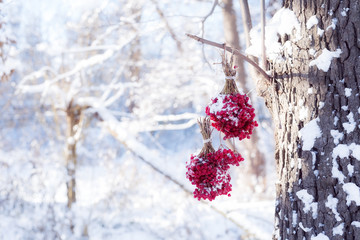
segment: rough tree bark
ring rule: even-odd
[[[355,200],[352,196],[359,194],[360,180],[360,109],[360,65],[359,61],[360,49],[360,6],[358,0],[303,1],[285,0],[284,7],[293,10],[300,23],[301,38],[297,38],[294,34],[283,36],[279,41],[283,44],[289,40],[292,47],[292,56],[283,54],[284,61],[274,63],[274,80],[270,84],[265,81],[259,84],[266,86],[258,93],[263,95],[267,105],[272,112],[275,128],[277,173],[279,178],[276,189],[275,233],[273,239],[311,239],[317,236],[317,239],[357,239],[360,234],[360,200]],[[341,48],[340,58],[333,58],[328,72],[321,70],[309,63],[327,50],[334,52]],[[316,16],[318,24],[310,28],[305,25],[312,16]],[[349,194],[352,187],[354,195]],[[311,55],[315,51],[315,56]]]
[[[246,139],[240,144],[240,147],[246,150],[244,155],[250,164],[247,172],[251,174],[256,176],[257,182],[249,182],[249,184],[255,191],[255,186],[259,184],[260,180],[265,180],[265,159],[264,154],[260,151],[258,146],[259,138],[255,130],[250,140]],[[236,20],[237,19],[236,14],[233,8],[233,0],[223,0],[223,20],[224,32],[226,43],[232,47],[237,49],[241,52],[241,48],[238,30]],[[238,67],[237,81],[240,87],[245,93],[249,92],[247,85],[247,80],[245,71],[244,66],[244,60],[238,57],[236,60],[236,64]],[[265,181],[261,181],[264,188],[265,186]],[[249,23],[251,26],[251,19]]]

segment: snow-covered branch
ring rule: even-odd
[[[255,62],[248,57],[243,54],[238,50],[234,48],[227,46],[224,44],[217,43],[191,34],[186,34],[187,36],[204,44],[205,44],[219,48],[223,49],[229,52],[234,54],[251,64],[263,77],[269,81],[271,77]]]

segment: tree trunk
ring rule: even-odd
[[[265,187],[265,158],[263,154],[259,149],[258,143],[259,139],[255,131],[251,137],[251,139],[246,139],[241,142],[240,147],[245,150],[245,154],[243,151],[242,153],[246,158],[249,164],[249,167],[246,171],[250,174],[256,176],[256,182],[248,182],[248,183],[254,191],[257,185],[261,184]],[[237,49],[241,52],[241,48],[238,30],[237,29],[236,16],[235,12],[233,8],[233,0],[223,0],[224,5],[223,10],[223,18],[224,32],[226,43],[232,47]],[[246,93],[250,92],[247,86],[247,81],[246,74],[244,68],[244,62],[241,58],[237,58],[236,64],[238,67],[237,81],[240,87]],[[251,20],[247,19],[247,25],[251,24]],[[252,179],[250,178],[246,178],[247,180]]]
[[[8,35],[5,33],[7,33],[6,29],[5,30],[1,30],[3,28],[6,28],[6,22],[2,16],[2,19],[0,20],[0,31],[3,36],[1,36],[0,41],[0,66],[5,66],[0,69],[0,82],[4,82],[8,80],[13,72],[14,72],[14,69],[7,69],[6,64],[6,63],[8,56],[9,49],[9,45],[15,43],[14,39],[10,39]],[[0,4],[4,4],[2,0],[0,0]],[[1,11],[2,10],[0,7],[0,14],[2,14]]]
[[[75,191],[76,183],[76,175],[75,177],[76,169],[76,144],[74,140],[73,127],[75,126],[74,121],[75,123],[75,117],[73,114],[69,114],[68,116],[67,114],[67,138],[66,147],[67,151],[66,156],[66,166],[68,178],[69,178],[66,183],[67,187],[67,193],[68,201],[67,205],[70,210],[72,205],[72,204],[76,202],[76,189]]]
[[[76,175],[77,157],[76,150],[77,138],[76,134],[79,129],[79,124],[80,122],[82,109],[78,105],[73,105],[73,101],[71,101],[68,106],[66,113],[67,126],[66,137],[66,162],[67,178],[66,182],[67,188],[67,196],[68,200],[67,205],[70,210],[72,206],[76,201]]]
[[[237,49],[241,51],[240,41],[238,31],[237,29],[236,16],[235,12],[233,8],[233,0],[223,0],[224,5],[223,10],[223,20],[224,32],[226,43],[230,45],[232,47]],[[240,58],[236,58],[236,64],[238,67],[237,74],[237,78],[236,80],[240,83],[240,87],[246,92],[248,92],[248,89],[246,85],[246,76],[244,68],[244,63],[242,59]]]
[[[250,32],[252,28],[251,14],[250,14],[248,2],[247,0],[242,0],[238,1],[240,2],[241,13],[243,24],[244,32],[246,41],[246,45],[248,48],[251,44],[250,40]]]
[[[275,128],[276,149],[275,154],[278,178],[276,189],[275,233],[273,239],[310,239],[319,236],[315,239],[356,239],[360,234],[360,199],[359,195],[360,177],[360,100],[359,96],[360,76],[359,51],[360,43],[360,8],[358,0],[304,1],[284,0],[284,6],[293,10],[300,23],[300,38],[294,34],[282,36],[279,40],[284,46],[285,41],[290,41],[292,48],[292,55],[283,54],[284,61],[274,63],[274,81],[270,83],[259,83],[268,86],[268,90],[258,94],[263,94],[267,105],[272,112]],[[332,58],[330,69],[309,63],[323,53],[327,51],[335,52],[341,48],[341,56]],[[314,14],[318,20],[318,24],[311,26],[306,24]],[[321,36],[321,28],[325,32]],[[316,50],[315,56],[311,55]]]
[[[141,42],[139,30],[139,24],[141,19],[141,15],[142,7],[139,3],[132,3],[130,9],[131,17],[134,17],[134,22],[130,26],[131,31],[135,32],[136,36],[134,40],[130,43],[130,55],[129,59],[130,59],[128,67],[128,72],[126,76],[130,81],[135,82],[139,82],[140,80],[141,69],[140,64],[142,54],[141,51]],[[129,93],[128,106],[130,112],[133,112],[134,108],[136,108],[137,104],[135,95],[134,90],[131,89]]]

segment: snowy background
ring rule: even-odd
[[[195,121],[200,116],[204,116],[204,110],[211,98],[219,93],[225,81],[220,67],[219,51],[186,38],[185,33],[197,34],[218,42],[224,42],[221,7],[217,6],[212,14],[205,19],[212,8],[214,1],[186,0],[132,1],[8,0],[0,4],[1,38],[9,43],[2,48],[6,59],[1,66],[3,74],[15,70],[10,79],[0,81],[0,239],[197,239],[270,239],[273,229],[275,169],[273,155],[273,136],[270,117],[260,98],[255,98],[254,105],[260,126],[256,130],[260,136],[261,150],[266,156],[266,180],[261,185],[253,187],[254,177],[246,173],[246,159],[240,166],[231,170],[233,189],[230,197],[222,196],[211,202],[195,200],[191,193],[194,189],[185,177],[185,162],[202,147],[202,139]],[[65,152],[66,144],[77,142],[76,190],[77,200],[71,209],[67,209]],[[84,120],[76,139],[66,137],[66,115],[64,110],[71,100],[87,108],[84,112]],[[254,27],[259,21],[259,1],[249,1]],[[238,1],[234,1],[242,43],[244,39]],[[214,147],[224,144],[218,132],[213,131]]]

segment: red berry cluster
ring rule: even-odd
[[[249,138],[252,133],[253,129],[258,126],[257,122],[253,120],[255,116],[254,110],[255,111],[251,104],[249,102],[249,98],[245,94],[243,95],[239,93],[235,93],[231,94],[220,94],[216,97],[212,99],[212,103],[207,106],[205,111],[212,121],[212,126],[225,134],[224,140],[234,137],[238,137],[240,141],[245,138]]]
[[[244,160],[241,155],[232,151],[228,149],[220,149],[214,152],[210,152],[201,156],[191,155],[190,162],[187,162],[187,171],[186,176],[192,184],[196,186],[194,193],[194,197],[200,200],[201,198],[210,200],[210,201],[214,200],[216,196],[221,195],[226,195],[230,196],[229,192],[231,191],[232,187],[230,183],[231,178],[228,172],[230,165],[234,165],[239,166],[239,163]]]

